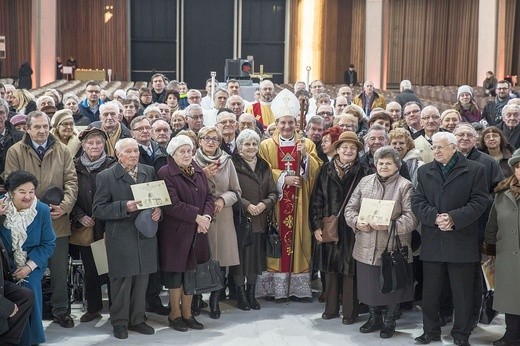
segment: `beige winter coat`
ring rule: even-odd
[[[8,150],[5,165],[4,174],[6,178],[11,172],[18,170],[25,170],[35,175],[39,183],[36,192],[36,197],[41,198],[44,192],[50,187],[57,187],[63,189],[65,195],[63,200],[59,206],[66,212],[60,218],[53,220],[53,227],[57,237],[64,237],[70,235],[70,214],[76,202],[78,191],[78,181],[72,155],[66,145],[62,144],[51,135],[49,135],[48,143],[48,147],[41,161],[31,143],[30,136],[26,133],[21,141],[16,143]]]
[[[398,173],[391,177],[383,184],[379,181],[376,174],[369,175],[363,178],[356,187],[345,209],[345,216],[347,224],[355,231],[355,241],[353,253],[353,258],[360,262],[371,265],[379,266],[381,263],[381,254],[384,250],[386,246],[388,238],[388,230],[380,231],[362,232],[356,229],[356,225],[362,200],[363,198],[367,198],[383,200],[395,200],[395,205],[392,214],[392,220],[395,220],[397,233],[403,246],[408,246],[409,252],[409,262],[413,261],[411,250],[411,233],[416,227],[418,222],[411,209],[411,203],[412,185],[410,181],[402,177]],[[392,249],[392,239],[389,247]]]

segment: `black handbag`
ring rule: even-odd
[[[276,224],[271,216],[269,219],[267,235],[266,240],[266,256],[272,258],[281,258],[281,241]]]
[[[253,233],[251,220],[246,214],[246,212],[242,204],[240,194],[236,191],[234,191],[237,197],[237,202],[233,204],[232,208],[233,210],[233,214],[235,229],[237,237],[238,247],[241,248],[246,247],[252,245],[254,241],[253,237]]]
[[[387,242],[386,247],[381,256],[381,273],[380,277],[381,291],[384,294],[393,292],[399,289],[404,288],[410,284],[412,276],[408,262],[408,246],[402,246],[399,237],[396,232],[395,221],[391,221],[390,227],[390,231]],[[391,238],[397,249],[392,251],[388,251],[390,240]]]
[[[189,270],[184,273],[183,285],[184,293],[188,295],[207,293],[219,290],[224,287],[224,280],[219,262],[211,258],[211,252],[208,245],[208,250],[210,254],[210,258],[207,262],[200,264],[194,269]],[[192,243],[192,250],[194,250],[195,243],[197,232]]]
[[[482,302],[482,306],[479,319],[479,322],[485,324],[490,324],[495,317],[499,314],[499,312],[493,309],[494,290],[488,290],[485,294]]]

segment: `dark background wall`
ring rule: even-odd
[[[166,0],[131,0],[131,80],[150,80],[151,75],[157,72],[165,74],[168,78],[172,80],[177,78],[176,67],[176,45],[177,23],[177,8],[176,1]]]

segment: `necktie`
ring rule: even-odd
[[[3,134],[0,134],[0,145],[3,145],[5,137]]]
[[[42,159],[45,153],[45,148],[41,145],[37,147],[37,151],[38,155],[40,158],[41,159]]]

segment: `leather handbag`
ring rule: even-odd
[[[251,220],[247,215],[242,203],[240,194],[236,191],[234,191],[237,197],[237,202],[232,205],[233,212],[234,224],[237,237],[238,247],[241,248],[246,247],[252,245],[254,241],[253,236],[252,224]]]
[[[336,215],[327,216],[322,219],[323,226],[322,227],[322,243],[333,242],[337,243],[339,240],[338,227],[339,219],[345,207],[350,196],[358,175],[359,173],[359,169],[350,185],[350,186],[346,196],[341,207]]]
[[[412,274],[410,271],[410,267],[408,264],[408,246],[402,246],[399,237],[396,232],[395,221],[392,220],[390,226],[390,231],[387,242],[386,247],[381,256],[381,273],[380,277],[381,291],[384,294],[393,292],[400,289],[404,288],[410,284],[412,279]],[[389,252],[389,247],[390,239],[393,239],[396,249]]]
[[[69,243],[74,245],[85,246],[90,246],[94,241],[94,229],[91,225],[91,227],[82,226],[80,223],[81,227],[72,227],[71,234],[69,238]]]
[[[190,295],[207,293],[219,290],[224,287],[224,280],[219,262],[212,259],[209,247],[209,243],[207,243],[210,256],[208,261],[204,263],[198,264],[196,268],[189,270],[184,273],[183,288],[186,295]],[[197,232],[192,243],[192,252],[194,250]]]
[[[278,231],[276,223],[271,216],[269,219],[267,235],[266,240],[266,256],[272,258],[281,258],[281,240]]]

